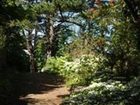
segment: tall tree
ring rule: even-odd
[[[1,20],[0,25],[2,26],[3,30],[3,34],[5,38],[5,45],[3,49],[4,49],[4,55],[2,56],[5,56],[5,61],[6,67],[7,69],[9,65],[10,67],[8,68],[12,67],[11,68],[17,69],[19,70],[23,68],[24,70],[25,65],[24,65],[26,61],[24,62],[22,58],[26,57],[23,55],[25,55],[22,49],[23,41],[21,36],[20,35],[20,27],[15,24],[14,25],[14,21],[22,21],[24,18],[25,13],[24,9],[21,4],[15,1],[7,0],[2,0],[0,3],[1,3],[0,8],[1,8],[0,11],[1,11],[0,14]],[[19,64],[16,63],[16,60],[19,60]],[[20,13],[21,11],[22,13],[22,14]],[[4,63],[4,60],[3,61]]]

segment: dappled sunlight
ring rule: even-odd
[[[69,94],[68,88],[65,87],[64,82],[62,77],[57,75],[58,74],[42,73],[33,73],[35,74],[27,73],[23,73],[25,74],[18,73],[17,75],[16,73],[11,81],[14,88],[14,89],[11,94],[13,94],[11,99],[9,100],[8,104],[13,105],[29,105],[34,103],[38,103],[39,104],[44,102],[45,103],[52,101],[52,102],[56,100],[55,105],[60,105],[56,103],[61,103],[62,100],[61,97],[56,97],[59,95],[65,95]],[[43,105],[47,105],[45,104],[40,104]]]

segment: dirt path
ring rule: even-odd
[[[69,94],[68,88],[64,86],[63,78],[62,78],[59,76],[53,74],[41,73],[31,74],[27,73],[29,74],[22,74],[15,76],[14,81],[12,81],[14,85],[14,96],[18,97],[19,102],[12,104],[14,103],[8,105],[60,105],[62,101],[63,97]]]
[[[60,105],[62,101],[62,97],[69,94],[68,89],[64,86],[62,85],[54,89],[47,92],[48,91],[45,91],[40,94],[28,94],[28,95],[24,97],[20,97],[21,100],[27,100],[28,101],[28,105]]]

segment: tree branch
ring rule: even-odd
[[[70,23],[71,23],[81,27],[82,27],[84,26],[76,22],[67,20],[61,20],[57,22],[61,22],[65,23],[63,22]]]

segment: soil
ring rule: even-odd
[[[14,76],[13,80],[11,80],[11,84],[13,85],[13,89],[11,94],[10,94],[8,98],[4,99],[6,103],[1,104],[3,105],[60,105],[64,97],[70,94],[69,89],[65,86],[64,79],[61,77],[55,74],[42,73],[38,73],[30,74],[32,73],[27,73],[25,74],[18,74]]]

